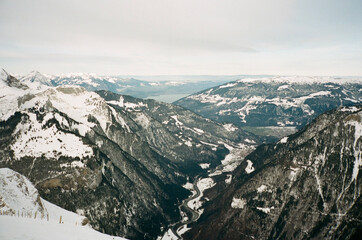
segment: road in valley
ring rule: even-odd
[[[172,231],[178,239],[182,239],[182,237],[178,234],[177,230],[186,225],[196,221],[199,218],[200,214],[196,211],[192,209],[188,206],[188,203],[199,197],[201,193],[197,185],[198,181],[199,183],[200,178],[198,178],[193,184],[193,188],[196,192],[197,193],[193,195],[188,198],[182,202],[182,203],[179,207],[180,212],[184,211],[181,209],[184,208],[187,212],[191,213],[191,218],[185,221],[182,218],[179,222],[173,223],[175,224],[170,225]]]

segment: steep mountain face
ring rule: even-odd
[[[3,214],[15,214],[19,211],[26,214],[30,212],[39,214],[39,216],[46,216],[48,213],[42,201],[38,192],[28,179],[16,172],[10,169],[6,168],[0,168],[0,209]]]
[[[155,101],[150,99],[146,100],[139,99],[128,96],[105,91],[98,91],[97,93],[106,100],[108,104],[114,108],[118,113],[122,114],[122,118],[125,124],[127,124],[129,131],[133,132],[150,145],[159,153],[170,159],[181,169],[191,177],[193,172],[200,173],[202,170],[199,165],[203,163],[211,163],[210,168],[219,165],[228,152],[227,144],[240,149],[249,150],[261,141],[252,134],[241,130],[231,124],[220,124],[209,120],[181,107],[170,104]]]
[[[275,136],[273,137],[280,138],[289,134],[293,133],[304,126],[317,116],[328,110],[341,106],[346,106],[360,103],[362,99],[362,79],[352,78],[312,77],[272,77],[266,78],[243,79],[206,90],[200,92],[189,96],[175,102],[176,104],[189,109],[205,117],[221,122],[228,122],[260,135]]]
[[[184,235],[188,239],[357,239],[362,232],[361,197],[362,181],[359,172],[362,166],[361,152],[362,144],[362,105],[354,107],[344,107],[319,116],[316,120],[299,132],[289,137],[285,137],[276,144],[262,145],[244,159],[246,159],[234,172],[235,176],[230,185],[225,188],[221,186],[213,188],[208,197],[217,196],[208,203],[204,213],[196,225]]]
[[[49,232],[62,238],[58,239],[115,239],[124,240],[122,238],[106,235],[96,231],[89,227],[87,218],[78,214],[63,209],[41,198],[37,190],[31,182],[24,176],[8,168],[0,168],[0,221],[1,225],[0,234],[0,239],[49,239]]]
[[[186,182],[186,172],[191,176],[205,171],[198,165],[203,163],[218,164],[229,152],[230,146],[247,151],[259,140],[250,134],[244,134],[233,125],[221,125],[205,119],[182,108],[149,100],[142,100],[105,92],[95,93],[86,91],[83,87],[72,86],[52,87],[37,83],[26,85],[3,71],[0,75],[0,167],[8,167],[27,177],[33,183],[43,198],[68,210],[81,212],[87,217],[94,228],[109,234],[123,236],[133,239],[151,239],[160,234],[165,227],[179,218],[178,203],[190,193],[180,186]]]

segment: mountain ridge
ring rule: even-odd
[[[174,103],[196,112],[201,115],[219,122],[233,123],[237,126],[261,136],[271,136],[273,141],[295,132],[304,126],[317,116],[326,111],[345,105],[354,105],[362,102],[362,78],[347,78],[341,83],[341,78],[325,77],[272,77],[268,78],[242,79],[202,91],[181,99]]]

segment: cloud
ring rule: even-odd
[[[330,47],[331,52],[323,52],[327,57],[338,59],[342,55],[348,55],[345,59],[353,59],[353,67],[356,61],[362,61],[358,54],[347,50],[361,43],[362,16],[359,12],[361,1],[351,0],[342,1],[332,0],[252,0],[203,0],[195,1],[185,0],[181,1],[171,0],[111,0],[99,1],[95,0],[61,1],[36,0],[32,1],[22,0],[2,0],[0,4],[0,59],[2,63],[9,64],[18,71],[29,71],[40,66],[50,66],[44,61],[55,62],[69,61],[73,63],[72,68],[78,67],[93,72],[94,68],[101,72],[110,71],[114,73],[126,74],[131,71],[136,74],[158,74],[173,73],[206,73],[209,67],[210,74],[217,69],[224,74],[253,69],[252,73],[287,72],[292,68],[297,72],[313,72],[318,73],[318,69],[307,69],[298,66],[306,66],[303,62],[307,57],[302,55],[311,50],[316,58],[322,52],[315,50],[324,47]],[[351,69],[348,60],[342,65],[346,68],[339,73],[361,73],[359,69]],[[330,67],[332,75],[335,61],[324,62],[324,68]],[[58,70],[53,67],[49,71],[67,71],[69,65],[59,66]],[[337,50],[332,46],[344,46]],[[307,58],[311,63],[318,60]],[[15,64],[17,57],[20,64]],[[115,67],[110,69],[107,64]],[[246,70],[242,65],[249,66]]]

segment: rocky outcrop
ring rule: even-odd
[[[209,202],[203,214],[196,225],[183,236],[187,239],[351,239],[358,238],[362,231],[361,196],[362,178],[358,175],[362,165],[361,155],[362,139],[362,105],[355,107],[345,107],[327,113],[320,116],[304,129],[293,135],[282,139],[277,144],[262,145],[244,159],[246,159],[234,172],[235,176],[229,186],[225,188],[221,186],[214,188],[214,199]]]

